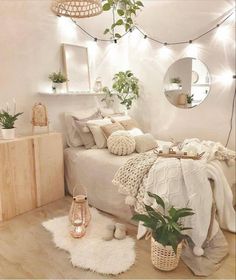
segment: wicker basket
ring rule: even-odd
[[[182,242],[178,245],[177,249],[177,253],[176,255],[172,247],[173,246],[165,246],[165,247],[161,244],[154,240],[153,236],[151,239],[151,260],[153,265],[160,270],[166,271],[170,271],[174,269],[178,266],[179,261],[182,250]]]

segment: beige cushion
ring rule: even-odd
[[[134,119],[130,118],[131,119],[121,120],[119,122],[126,130],[130,130],[134,128],[140,128],[138,124]]]
[[[128,155],[134,152],[135,148],[135,140],[134,138],[129,132],[125,131],[117,131],[113,133],[112,133],[110,137],[108,138],[107,143],[109,152],[121,156]]]
[[[134,137],[135,141],[135,148],[138,153],[142,153],[153,149],[157,147],[158,145],[156,140],[151,134],[147,133],[148,134],[139,135]]]
[[[123,113],[118,113],[120,114],[115,114],[110,116],[110,117],[113,123],[114,122],[118,122],[126,120],[131,119],[130,116],[126,115]]]
[[[109,124],[102,126],[101,127],[102,130],[106,138],[107,140],[108,138],[113,132],[117,131],[124,130],[124,128],[120,123],[116,122],[115,123]]]
[[[110,119],[108,118],[104,118],[106,119],[96,120],[91,120],[87,122],[87,124],[94,138],[97,148],[106,148],[107,146],[107,141],[105,137],[101,128],[101,126],[107,125],[112,123]]]
[[[92,115],[99,111],[98,110],[97,108],[91,108],[93,109],[82,110],[69,112],[65,112],[65,119],[66,133],[66,137],[67,145],[70,147],[75,147],[82,146],[83,144],[82,140],[79,134],[77,127],[75,123],[74,118],[75,117],[78,119],[82,119],[87,118]]]

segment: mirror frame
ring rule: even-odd
[[[175,108],[180,109],[192,109],[197,107],[203,103],[206,100],[210,93],[212,88],[212,78],[210,73],[209,68],[202,60],[196,57],[192,57],[186,56],[188,57],[183,57],[176,60],[172,63],[170,65],[165,73],[163,80],[163,90],[162,90],[169,104],[173,105]],[[188,58],[196,60],[199,60],[206,68],[208,73],[209,79],[209,89],[208,93],[204,99],[197,105],[190,107],[185,107],[187,108],[181,107],[179,107],[175,105],[170,101],[166,95],[165,90],[165,80],[168,72],[172,65],[177,62],[184,59],[186,59]]]

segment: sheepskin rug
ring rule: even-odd
[[[90,223],[86,230],[86,234],[83,238],[77,239],[72,238],[69,233],[70,225],[68,220],[68,216],[59,217],[45,222],[42,224],[46,229],[52,233],[54,242],[56,246],[69,252],[72,265],[85,269],[88,269],[103,274],[111,274],[115,275],[126,271],[134,264],[136,255],[135,254],[135,242],[132,238],[127,236],[124,240],[118,240],[114,239],[110,241],[104,241],[102,238],[107,225],[114,223],[113,220],[100,214],[94,207],[90,209],[92,218]]]

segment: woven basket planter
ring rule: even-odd
[[[156,241],[155,241],[153,237],[151,239],[151,260],[153,265],[158,269],[164,271],[170,271],[174,269],[178,266],[179,261],[182,250],[182,242],[178,245],[177,249],[177,253],[176,255],[172,247],[173,246],[164,246]]]

